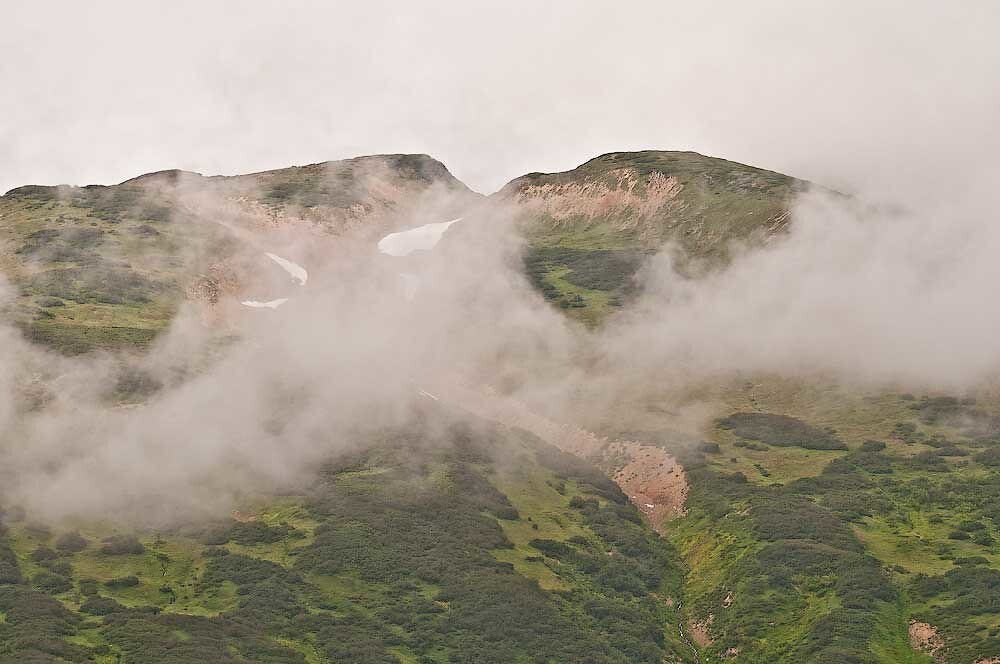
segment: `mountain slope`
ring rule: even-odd
[[[259,256],[259,242],[278,242],[292,234],[296,242],[305,243],[308,238],[370,238],[425,214],[432,220],[464,209],[481,198],[452,176],[442,164],[424,155],[380,155],[231,177],[208,177],[181,171],[165,171],[141,176],[114,186],[58,187],[27,186],[16,188],[0,198],[0,268],[17,289],[17,302],[9,314],[30,338],[70,354],[97,349],[143,349],[166,327],[184,296],[214,302],[223,294],[233,295],[260,268],[246,262],[248,252]]]
[[[791,198],[809,184],[781,174],[691,152],[644,151],[601,155],[568,172],[550,174],[534,173],[517,178],[491,197],[492,202],[511,206],[529,238],[531,250],[526,258],[527,268],[536,285],[551,300],[571,314],[594,325],[625,301],[634,288],[633,277],[645,259],[668,243],[677,246],[680,267],[694,273],[726,263],[732,242],[758,246],[785,229],[789,221]]]
[[[615,664],[695,660],[677,626],[681,570],[673,549],[650,529],[616,486],[593,468],[527,434],[436,408],[419,413],[402,429],[371,432],[369,439],[355,441],[360,451],[333,459],[302,493],[245,505],[228,521],[172,531],[122,533],[92,523],[53,532],[7,512],[0,543],[0,662],[349,662],[356,664],[406,662],[587,662]]]

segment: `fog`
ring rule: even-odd
[[[608,395],[651,393],[667,386],[768,374],[888,389],[965,392],[994,382],[1000,362],[999,262],[1000,146],[995,3],[778,4],[702,9],[667,3],[641,3],[624,12],[605,3],[506,4],[502,10],[452,2],[412,11],[378,4],[258,4],[236,14],[218,2],[157,5],[14,2],[0,46],[2,189],[26,183],[109,182],[168,167],[228,174],[377,152],[428,152],[476,189],[490,191],[523,172],[568,169],[601,152],[637,148],[694,149],[800,176],[851,194],[852,198],[811,191],[796,201],[790,233],[762,249],[737,249],[731,266],[694,282],[675,273],[669,246],[640,271],[641,295],[623,314],[596,331],[572,323],[531,289],[522,270],[523,241],[505,207],[472,202],[452,216],[453,201],[427,195],[393,231],[464,216],[433,250],[400,257],[381,255],[373,232],[321,238],[306,224],[261,232],[234,207],[201,191],[181,191],[182,209],[240,239],[234,262],[252,272],[270,251],[307,269],[308,284],[254,280],[258,300],[289,299],[276,310],[241,308],[237,296],[225,295],[211,318],[190,302],[146,357],[128,361],[163,385],[141,405],[110,407],[105,394],[122,370],[122,359],[106,356],[65,359],[28,344],[8,325],[0,325],[0,498],[44,520],[108,517],[150,525],[224,513],[244,495],[299,487],[323,460],[372,438],[447,390],[498,387],[514,397],[572,417],[574,393],[584,387]]]
[[[183,306],[172,326],[147,355],[127,362],[163,386],[140,405],[112,407],[106,397],[123,370],[119,357],[63,358],[26,343],[11,329],[3,329],[0,413],[3,494],[40,519],[106,516],[146,524],[222,514],[246,495],[301,488],[318,466],[339,453],[374,440],[383,427],[403,426],[432,395],[498,388],[511,397],[567,418],[586,416],[590,423],[610,414],[621,394],[660,399],[665,388],[768,374],[883,389],[967,391],[992,383],[1000,366],[1000,309],[991,296],[999,276],[1000,227],[994,221],[996,191],[988,187],[920,209],[885,208],[819,190],[804,194],[796,203],[791,231],[764,248],[740,251],[728,268],[693,281],[672,270],[673,248],[667,247],[640,272],[641,296],[619,315],[595,331],[571,322],[529,286],[520,260],[524,247],[511,210],[495,203],[473,205],[469,219],[449,229],[435,248],[401,257],[384,255],[366,234],[323,238],[307,231],[249,231],[236,260],[255,272],[272,265],[276,292],[289,300],[277,310],[243,309],[235,292],[214,305],[217,317],[206,319],[193,301]],[[293,280],[263,252],[305,258],[306,285]],[[711,411],[688,402],[675,423],[695,432],[708,421]],[[212,225],[225,204],[209,205],[200,190],[181,208],[211,211],[202,221]],[[574,414],[574,398],[582,389],[601,396]],[[404,273],[420,281],[416,293],[409,292]],[[231,208],[226,225],[241,228]],[[447,396],[434,407],[455,408]]]
[[[428,153],[441,160],[474,189],[488,194],[523,172],[566,170],[600,153],[636,149],[687,149],[753,164],[851,191],[929,192],[962,178],[970,155],[979,161],[996,154],[1000,56],[995,44],[1000,6],[989,0],[944,3],[920,0],[711,3],[640,1],[623,8],[606,2],[437,2],[431,7],[385,2],[245,2],[236,12],[228,2],[135,3],[116,0],[87,4],[61,0],[15,0],[4,3],[4,29],[0,35],[0,192],[22,184],[113,183],[149,171],[176,167],[208,174],[230,174],[386,152]]]
[[[793,227],[788,237],[763,250],[743,252],[728,269],[697,282],[680,276],[672,269],[671,250],[663,251],[648,268],[645,293],[638,305],[600,338],[614,366],[630,366],[633,373],[669,371],[677,376],[731,375],[735,372],[828,377],[854,385],[899,386],[916,390],[967,391],[993,382],[1000,371],[1000,342],[994,332],[1000,324],[1000,308],[993,295],[1000,276],[1000,266],[995,258],[1000,247],[996,189],[987,187],[916,209],[875,208],[818,191],[801,196],[793,210]]]
[[[216,304],[217,316],[206,321],[193,301],[184,305],[172,326],[146,356],[125,361],[109,355],[65,359],[19,339],[14,330],[3,328],[0,440],[0,482],[4,496],[43,520],[113,515],[123,521],[152,525],[226,513],[242,495],[300,488],[321,463],[371,440],[380,429],[406,424],[416,407],[442,386],[479,385],[510,367],[567,361],[566,322],[534,294],[518,272],[519,242],[502,215],[480,212],[476,232],[455,233],[432,252],[400,258],[380,255],[374,242],[319,236],[304,230],[297,240],[282,232],[259,231],[232,259],[261,272],[272,260],[257,247],[273,242],[276,255],[313,256],[307,284],[294,283],[282,269],[275,279],[289,300],[277,310],[240,308],[235,294]],[[125,368],[141,372],[161,387],[136,406],[112,406],[107,397]],[[200,190],[181,208],[212,211],[208,225],[223,206],[208,206]],[[404,269],[420,276],[420,289],[410,300],[400,274]],[[256,288],[262,280],[251,275],[247,287]]]

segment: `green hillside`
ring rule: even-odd
[[[270,230],[293,227],[320,237],[364,233],[375,236],[431,195],[442,214],[462,209],[479,197],[453,177],[441,163],[424,155],[381,155],[231,177],[204,177],[195,173],[167,171],[145,175],[114,186],[22,186],[0,197],[0,270],[13,284],[19,297],[8,316],[20,326],[28,338],[71,355],[96,350],[143,350],[167,325],[184,299],[213,299],[219,297],[220,281],[237,282],[253,270],[239,264],[253,237],[265,237]]]
[[[978,399],[847,390],[836,386],[772,378],[709,388],[716,414],[703,431],[704,441],[685,457],[690,487],[686,515],[667,524],[666,535],[677,548],[688,570],[684,585],[690,621],[703,627],[708,640],[701,654],[704,662],[932,662],[971,664],[1000,656],[1000,545],[1000,399],[987,394]],[[608,425],[608,434],[622,433],[671,446],[678,444],[667,417],[652,398],[649,405],[627,404]],[[915,638],[916,652],[909,642],[910,623],[934,636],[927,642]]]
[[[100,662],[113,663],[223,662],[356,663],[434,662],[617,663],[695,661],[677,626],[682,574],[675,550],[648,527],[618,488],[595,469],[527,434],[438,410],[418,414],[405,429],[374,432],[357,446],[364,450],[331,461],[302,495],[258,499],[226,522],[136,533],[81,522],[75,530],[53,530],[6,512],[0,545],[0,662]]]
[[[644,151],[601,155],[570,171],[552,174],[532,173],[513,180],[490,199],[494,202],[512,206],[531,243],[525,266],[535,285],[555,304],[588,324],[595,324],[627,301],[636,288],[633,278],[645,259],[669,243],[677,247],[680,267],[693,274],[726,263],[732,243],[759,245],[788,225],[790,198],[809,184],[781,174],[691,152]]]
[[[0,662],[220,662],[589,663],[674,662],[776,664],[995,664],[1000,655],[1000,399],[996,394],[905,394],[768,376],[742,376],[738,381],[688,385],[681,395],[648,383],[612,395],[580,378],[567,424],[619,439],[665,448],[680,458],[688,482],[686,514],[655,524],[609,478],[628,484],[643,462],[607,441],[581,461],[522,431],[483,422],[436,402],[404,427],[359,434],[351,454],[330,459],[313,484],[285,495],[248,497],[228,521],[133,532],[116,523],[38,524],[8,504],[0,519]],[[221,297],[220,263],[239,271],[248,236],[263,226],[315,238],[374,237],[434,197],[434,216],[482,201],[428,157],[397,154],[226,178],[210,178],[174,171],[152,174],[111,187],[21,187],[0,198],[0,267],[16,289],[9,315],[29,338],[65,353],[141,351],[164,329],[184,300]],[[634,295],[633,274],[667,242],[680,247],[682,269],[692,274],[725,264],[730,241],[758,244],[787,228],[789,198],[807,184],[778,174],[691,153],[646,152],[605,154],[568,173],[524,175],[490,199],[490,205],[511,206],[530,242],[526,270],[541,292],[569,315],[595,325]],[[676,413],[678,404],[696,403],[703,416],[698,431]],[[110,401],[142,401],[144,385],[125,383]],[[666,471],[661,457],[643,469],[651,478]],[[214,223],[224,212],[239,222]]]

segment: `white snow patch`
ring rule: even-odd
[[[419,390],[418,393],[419,395],[427,397],[436,401],[440,401],[438,397],[430,393],[423,390]]]
[[[279,298],[265,302],[261,302],[253,300],[244,301],[240,302],[245,306],[253,308],[265,308],[276,309],[288,301],[288,298]]]
[[[400,257],[409,255],[415,251],[433,249],[438,243],[447,229],[453,224],[459,222],[463,218],[458,218],[451,221],[427,224],[405,231],[398,232],[387,235],[378,242],[378,248],[380,252],[387,255]]]
[[[301,285],[305,285],[308,279],[308,273],[302,266],[269,252],[265,252],[265,255],[281,267],[296,281]]]

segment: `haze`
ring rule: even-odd
[[[445,162],[460,179],[486,194],[524,172],[565,170],[601,152],[631,149],[689,149],[786,172],[844,190],[910,197],[968,176],[968,162],[988,163],[1000,147],[995,121],[1000,107],[1000,87],[995,84],[1000,52],[990,47],[1000,26],[1000,6],[993,2],[882,2],[716,3],[640,2],[624,7],[602,2],[501,3],[436,2],[430,7],[381,2],[223,3],[33,2],[6,2],[0,38],[0,192],[27,183],[114,183],[144,172],[175,167],[211,174],[229,174],[384,152],[425,152]]]

